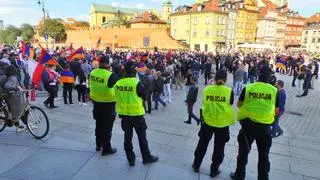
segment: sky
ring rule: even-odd
[[[155,8],[161,11],[161,5],[163,0],[96,0],[44,0],[45,8],[48,11],[51,18],[60,18],[65,19],[69,17],[73,17],[77,20],[84,20],[88,21],[90,6],[93,3],[108,4],[112,5],[116,7],[127,7],[145,9]],[[38,24],[37,23],[43,16],[41,8],[38,4],[38,0],[0,0],[0,20],[4,20],[4,25],[7,26],[10,24],[17,26],[19,26],[23,23],[28,23],[34,25]],[[320,11],[320,0],[289,0],[289,8],[299,12],[304,16],[308,17]],[[185,4],[189,5],[195,2],[195,0],[172,0],[174,8],[180,5]]]

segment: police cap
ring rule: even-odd
[[[215,79],[218,80],[223,79],[227,79],[227,72],[225,70],[221,69],[220,69],[216,72]]]
[[[100,59],[100,64],[109,64],[109,61],[110,63],[109,57],[105,56],[102,56]]]
[[[128,61],[124,64],[125,72],[129,74],[129,73],[133,73],[137,71],[135,70],[136,68],[136,62],[134,61]]]

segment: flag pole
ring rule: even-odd
[[[51,55],[51,59],[52,59],[56,62],[58,67],[60,67],[63,71],[63,67],[60,65],[59,64],[57,60],[53,57]],[[43,48],[40,44],[39,41],[38,44],[40,47],[40,48],[44,49]]]

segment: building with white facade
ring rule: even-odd
[[[306,20],[306,27],[303,32],[301,41],[302,47],[307,49],[307,51],[312,52],[320,52],[320,13],[317,13]]]
[[[237,13],[236,8],[234,4],[234,3],[230,2],[227,2],[222,5],[226,10],[228,13],[227,23],[226,32],[226,49],[229,50],[234,49],[235,47],[235,35],[236,21]]]
[[[259,11],[260,11],[258,18],[257,32],[257,36],[256,43],[261,44],[267,45],[275,49],[276,49],[277,43],[276,44],[277,38],[277,21],[278,13],[277,6],[270,1],[268,0],[262,0],[262,1],[264,5]]]

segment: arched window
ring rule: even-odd
[[[102,23],[105,23],[106,21],[106,17],[104,15],[102,18]]]

